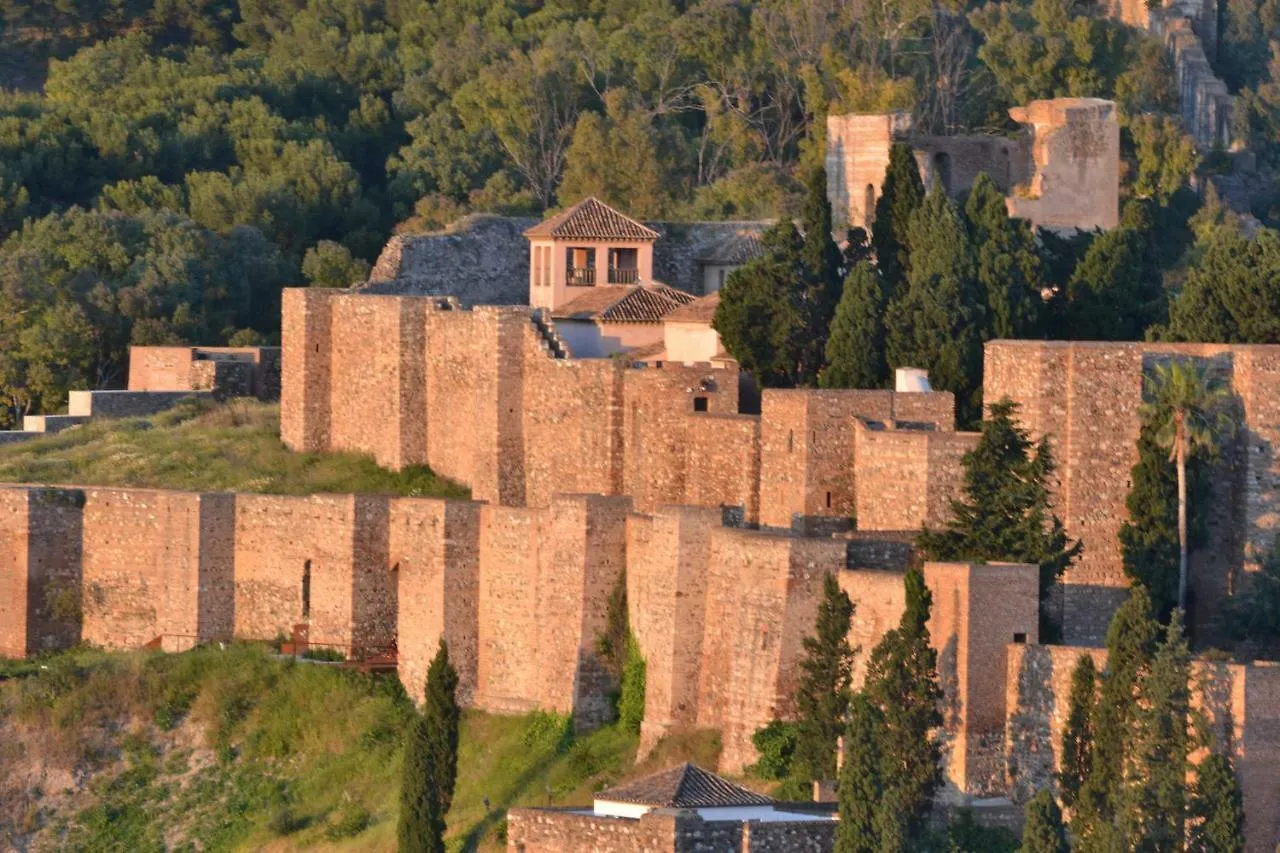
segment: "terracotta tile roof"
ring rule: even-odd
[[[592,320],[608,323],[659,323],[669,313],[695,299],[692,295],[660,283],[643,285],[604,285],[582,288],[583,293],[552,312],[553,319]]]
[[[709,325],[713,320],[716,309],[720,302],[720,293],[717,291],[694,300],[669,313],[663,318],[664,322],[696,323]]]
[[[699,256],[696,260],[703,263],[723,265],[742,265],[765,253],[760,234],[752,231],[739,231],[715,244]]]
[[[680,765],[637,781],[599,792],[595,796],[596,800],[631,803],[659,808],[695,808],[772,805],[775,800],[733,784],[716,775],[689,763]]]
[[[593,197],[588,197],[579,203],[525,231],[525,237],[550,237],[556,239],[651,241],[660,237],[657,232],[626,216]]]

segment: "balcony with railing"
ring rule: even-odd
[[[599,281],[596,268],[591,267],[569,267],[566,272],[566,286],[593,286],[599,283],[614,285],[634,285],[640,282],[639,270],[635,268],[625,268],[609,267],[603,282]]]

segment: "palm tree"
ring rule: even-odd
[[[1146,399],[1141,410],[1142,416],[1154,424],[1157,444],[1170,450],[1169,460],[1176,464],[1178,485],[1179,579],[1178,607],[1185,611],[1188,579],[1187,510],[1186,468],[1188,458],[1197,450],[1214,450],[1219,441],[1231,439],[1236,426],[1228,411],[1230,392],[1221,376],[1191,362],[1174,361],[1156,365],[1146,379]]]

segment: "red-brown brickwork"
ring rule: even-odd
[[[1280,487],[1280,463],[1271,451],[1280,437],[1280,346],[1253,346],[995,341],[986,347],[984,398],[990,403],[1006,395],[1020,405],[1020,418],[1035,437],[1050,435],[1059,467],[1055,506],[1070,535],[1084,541],[1084,554],[1064,577],[1063,623],[1068,640],[1095,644],[1102,641],[1108,620],[1126,587],[1117,535],[1128,514],[1124,504],[1132,465],[1136,462],[1143,375],[1153,364],[1172,358],[1189,358],[1208,364],[1227,378],[1239,402],[1242,418],[1236,439],[1224,449],[1221,463],[1214,468],[1209,544],[1193,556],[1192,581],[1197,622],[1208,628],[1224,597],[1241,587],[1242,574],[1255,570],[1258,555],[1265,553],[1276,535],[1275,495]]]
[[[466,707],[473,703],[477,674],[479,611],[479,526],[480,504],[422,499],[397,499],[391,503],[388,561],[398,584],[397,644],[399,677],[410,695],[420,702],[424,692],[427,671],[442,638],[447,642],[450,661],[459,674],[458,702]]]
[[[919,530],[922,526],[935,527],[943,525],[951,517],[950,502],[960,495],[964,475],[963,456],[977,444],[979,434],[897,428],[896,422],[860,422],[855,425],[854,451],[852,455],[855,486],[855,513],[859,530]]]
[[[79,490],[15,487],[0,489],[0,657],[20,657],[68,647],[80,641],[81,583],[81,510],[84,500]]]

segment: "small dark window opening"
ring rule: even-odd
[[[694,398],[693,403],[693,408],[695,412],[708,412],[708,398],[704,396],[699,396]]]
[[[794,448],[794,432],[789,430],[788,437],[788,453],[793,452]]]
[[[812,431],[811,432],[811,443],[816,444],[816,430]]]
[[[305,560],[301,586],[302,608],[302,618],[306,619],[310,616],[311,593],[311,560]]]
[[[1018,632],[1014,634],[1014,642],[1018,644],[1025,644],[1027,640],[1027,634],[1022,632]]]
[[[829,510],[832,506],[832,494],[829,490],[826,494],[826,506]]]
[[[317,342],[317,344],[315,344],[315,352],[318,353],[320,352],[320,346]]]

